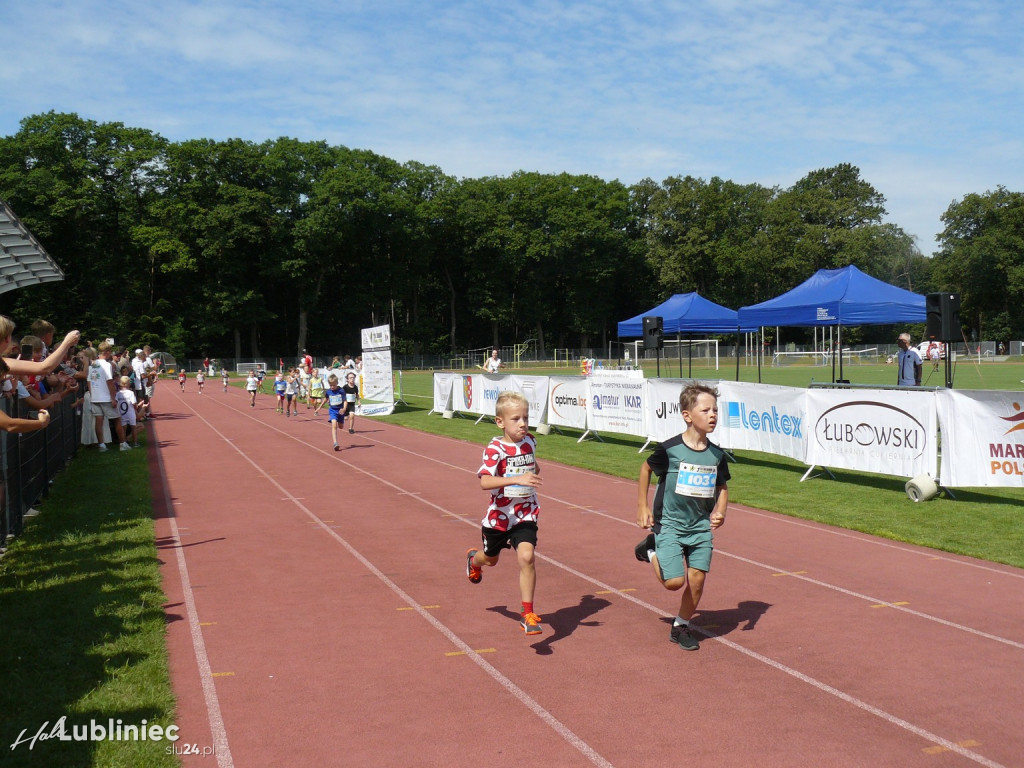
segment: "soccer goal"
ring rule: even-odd
[[[571,358],[571,350],[567,348],[562,349],[554,349],[554,367],[564,367],[568,368],[570,366]]]
[[[258,362],[242,363],[236,363],[236,373],[241,374],[247,374],[261,369],[267,372],[268,368],[266,363],[257,361]]]
[[[825,366],[830,364],[831,360],[831,354],[827,351],[794,351],[790,352],[784,351],[774,353],[772,359],[772,366],[792,366],[796,365],[813,366]]]
[[[720,367],[718,339],[680,339],[664,338],[661,359],[667,361],[679,359],[684,360],[691,360],[705,367],[713,367],[718,371]],[[656,358],[656,352],[652,350],[644,350],[642,341],[637,341],[633,343],[635,360]]]

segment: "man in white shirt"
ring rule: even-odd
[[[117,390],[110,359],[112,355],[111,344],[105,341],[98,346],[99,357],[89,366],[88,381],[90,389],[92,413],[96,420],[96,435],[103,436],[103,419],[113,420],[121,451],[126,451],[131,449],[126,441],[118,410],[114,404]],[[106,445],[101,442],[98,449],[103,453],[107,450]]]

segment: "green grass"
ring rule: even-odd
[[[56,480],[40,508],[41,514],[31,519],[0,562],[0,659],[0,742],[5,766],[176,766],[178,759],[165,753],[169,741],[38,741],[30,752],[28,743],[9,749],[24,728],[28,739],[47,721],[51,729],[59,718],[66,717],[66,729],[121,719],[123,724],[155,723],[165,727],[173,724],[174,700],[170,685],[165,638],[164,594],[161,589],[145,451],[142,447],[130,453],[83,451]]]
[[[924,503],[913,503],[906,497],[903,478],[834,469],[835,481],[817,470],[817,476],[800,483],[807,466],[782,457],[740,450],[729,485],[730,501],[779,513],[996,562],[1024,567],[1024,489],[956,489],[956,500],[943,496]],[[645,455],[638,453],[644,440],[621,435],[604,436],[604,443],[590,440],[578,445],[579,432],[565,429],[564,433],[538,437],[538,457],[634,480]],[[496,430],[489,418],[476,425],[475,418],[442,419],[438,414],[428,415],[432,400],[432,372],[403,372],[403,396],[408,405],[384,420],[424,431],[441,434],[483,445]],[[961,368],[957,375],[958,388],[1020,389],[1020,379],[1024,377],[1024,363],[994,363],[983,365],[970,376]],[[825,369],[788,367],[766,370],[774,375],[764,383],[806,386]],[[848,377],[856,383],[880,383],[891,380],[891,366],[848,366]],[[733,378],[734,370],[718,372],[694,367],[695,378]],[[567,373],[564,369],[530,369],[536,374]]]

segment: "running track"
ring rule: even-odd
[[[154,401],[159,418],[148,422],[159,555],[163,568],[171,670],[182,740],[216,756],[183,756],[184,766],[609,766],[1021,766],[1024,758],[1024,571],[817,525],[735,505],[717,536],[715,558],[696,623],[704,636],[700,651],[688,654],[667,640],[678,595],[664,591],[631,552],[642,535],[634,524],[635,483],[556,464],[538,438],[543,477],[536,606],[547,631],[528,640],[518,628],[518,581],[514,558],[506,557],[475,586],[464,575],[464,551],[476,543],[485,499],[474,476],[489,429],[481,424],[478,445],[425,434],[362,418],[334,453],[326,420],[276,414],[271,396],[259,396],[255,410],[237,387],[225,393],[211,381],[204,395],[164,385]]]

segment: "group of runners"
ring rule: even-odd
[[[313,367],[311,358],[306,356],[300,365],[290,369],[279,369],[273,377],[272,392],[276,399],[276,412],[289,417],[298,415],[301,403],[318,418],[325,407],[330,424],[334,451],[339,451],[338,428],[344,429],[347,421],[348,432],[353,435],[357,407],[361,401],[357,369],[350,366],[326,369]],[[255,408],[257,394],[265,393],[264,382],[268,372],[261,367],[249,371],[246,378],[245,388],[250,400],[250,407]],[[199,394],[203,394],[207,373],[202,368],[194,374]],[[186,391],[188,375],[183,369],[178,372],[178,379],[182,392]],[[231,377],[225,368],[221,372],[222,386],[226,393]]]

